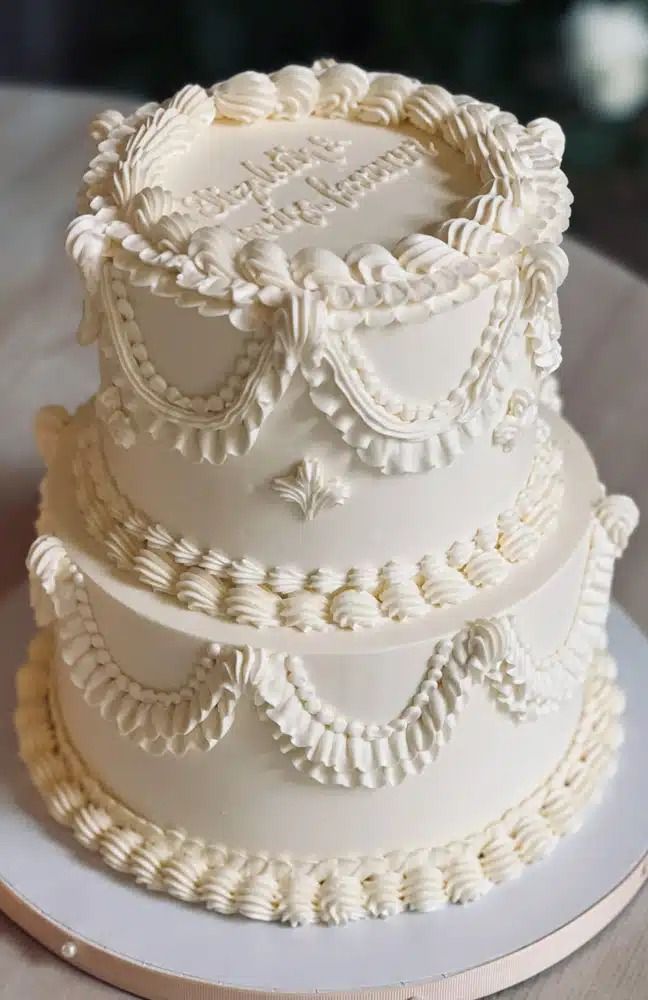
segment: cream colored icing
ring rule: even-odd
[[[297,504],[305,520],[311,520],[324,510],[345,503],[349,496],[350,490],[349,485],[339,478],[326,480],[321,465],[317,459],[305,459],[291,471],[289,476],[275,478],[272,483],[272,487],[284,500]]]
[[[94,208],[70,228],[70,248],[87,272],[94,268],[87,290],[100,331],[107,370],[96,408],[112,439],[123,449],[132,449],[134,467],[139,468],[139,431],[146,430],[160,443],[195,459],[218,463],[247,453],[298,373],[307,379],[310,398],[362,461],[387,473],[419,472],[451,463],[499,419],[508,396],[529,377],[513,355],[528,343],[534,368],[542,375],[559,363],[559,318],[549,299],[566,273],[564,254],[555,246],[568,198],[556,159],[536,148],[547,129],[528,132],[496,109],[391,75],[365,74],[356,68],[327,66],[309,70],[293,66],[269,78],[243,75],[208,94],[188,87],[163,108],[145,107],[129,121],[111,113],[96,126],[101,149],[85,180]],[[308,176],[298,154],[307,147],[306,163],[329,160],[336,169],[349,141],[366,157],[362,170],[355,158],[357,192],[338,190],[351,200],[377,183],[380,156],[393,155],[404,136],[434,150],[453,185],[461,173],[456,164],[462,156],[474,189],[465,186],[463,214],[450,222],[441,203],[433,204],[441,188],[438,176],[428,183],[429,199],[418,185],[433,161],[426,152],[407,175],[407,184],[389,199],[390,213],[407,191],[441,220],[435,230],[405,234],[396,248],[369,240],[338,253],[331,246],[345,208],[321,229],[322,239],[291,254],[283,236],[243,240],[219,221],[215,185],[182,192],[180,184],[212,161],[222,173],[235,135],[264,151],[265,136],[281,138],[286,120],[302,132],[279,153],[248,159],[246,198],[259,203]],[[437,397],[391,385],[363,344],[362,328],[372,333],[386,325],[420,324],[433,314],[486,289],[498,290],[493,312],[464,370]],[[185,391],[180,356],[159,368],[156,331],[140,327],[129,297],[133,282],[200,310],[247,333],[236,355],[205,393]],[[392,591],[388,603],[397,620],[424,610],[415,594]],[[162,558],[139,556],[142,577],[162,587],[169,570]],[[444,568],[436,573],[427,593],[471,593]],[[505,569],[492,554],[475,563],[475,579],[503,577]],[[365,80],[366,92],[350,102],[336,99],[345,79]],[[317,457],[306,451],[277,466],[269,478],[280,478],[291,465]],[[228,123],[237,107],[242,120],[263,128],[263,135]],[[98,255],[97,230],[90,219],[106,226],[105,256]],[[134,161],[151,183],[132,191]],[[217,161],[205,154],[220,128],[223,136]],[[258,594],[260,620],[267,621],[273,605]],[[209,278],[197,297],[192,282],[197,270]],[[432,350],[424,369],[447,369]],[[370,200],[348,210],[357,222]],[[105,272],[102,309],[98,306],[100,271]],[[175,280],[170,273],[185,256],[187,265]],[[241,613],[249,620],[251,594],[246,593]],[[373,621],[368,606],[362,614],[356,601],[359,619]],[[202,359],[201,371],[211,370],[212,354]],[[528,176],[537,168],[540,195]],[[273,92],[278,100],[271,112],[266,102]],[[532,215],[543,199],[548,212]],[[150,237],[160,253],[143,248]],[[524,165],[525,180],[513,180]],[[105,260],[119,267],[109,273]]]
[[[57,690],[70,736],[90,770],[132,809],[166,828],[179,826],[201,836],[254,852],[267,849],[274,856],[290,850],[303,857],[367,856],[420,843],[444,844],[483,827],[524,796],[553,768],[565,750],[580,708],[581,693],[529,724],[519,725],[508,710],[499,708],[488,683],[474,684],[449,742],[422,774],[378,791],[331,786],[323,795],[320,784],[294,769],[291,758],[273,749],[274,724],[259,722],[249,688],[237,704],[235,720],[229,732],[211,752],[157,756],[143,751],[86,701],[61,656],[56,657]],[[244,645],[301,658],[318,696],[347,720],[376,720],[380,723],[396,718],[418,686],[437,642],[475,620],[512,613],[535,658],[541,659],[562,646],[576,609],[587,549],[586,524],[595,494],[593,469],[558,421],[554,427],[571,470],[557,530],[532,561],[499,587],[477,592],[469,606],[434,610],[428,617],[379,629],[306,634],[284,628],[263,631],[191,613],[113,573],[84,531],[74,504],[70,471],[72,427],[63,433],[49,489],[56,531],[83,572],[95,620],[122,672],[146,689],[171,692],[180,689],[191,665],[198,662],[207,643]],[[456,796],[469,771],[481,790],[479,796]],[[253,561],[240,568],[246,580],[255,574]],[[359,572],[355,583],[369,584],[372,575]],[[339,808],[346,817],[343,826],[334,821]],[[400,574],[390,566],[389,575],[396,585]]]
[[[601,501],[594,516],[581,590],[571,626],[561,647],[539,658],[523,639],[513,614],[470,622],[455,635],[440,640],[430,656],[425,674],[404,708],[392,721],[380,724],[344,718],[335,707],[323,701],[308,676],[305,663],[299,658],[247,647],[235,648],[211,644],[177,690],[161,692],[144,688],[125,675],[112,656],[96,622],[81,573],[70,560],[63,545],[51,536],[41,536],[33,545],[28,558],[35,611],[41,626],[58,617],[59,650],[85,700],[141,747],[153,753],[211,749],[229,731],[237,704],[246,688],[250,688],[258,714],[276,726],[280,749],[291,757],[293,765],[318,782],[375,788],[396,783],[428,766],[451,734],[473,678],[489,682],[499,703],[521,719],[549,711],[573,695],[583,681],[594,650],[603,644],[614,560],[624,548],[638,515],[630,499],[612,496]],[[348,591],[334,614],[345,615],[345,607],[360,603],[354,617],[378,613],[369,595]]]
[[[422,615],[429,609],[468,600],[476,590],[500,584],[515,565],[529,561],[552,530],[561,505],[564,489],[562,454],[544,422],[538,425],[536,452],[528,480],[509,508],[467,537],[452,543],[444,552],[424,555],[413,565],[395,559],[378,568],[364,567],[336,570],[325,568],[308,570],[294,566],[266,567],[248,558],[234,558],[216,550],[203,550],[185,538],[178,538],[134,508],[118,490],[107,469],[95,426],[79,426],[74,470],[77,502],[89,532],[104,546],[109,559],[119,567],[135,573],[143,584],[173,596],[184,605],[213,615],[257,625],[289,625],[304,630],[327,627],[354,628],[375,626],[388,619],[399,621]],[[317,599],[311,592],[327,599]]]
[[[278,920],[294,925],[313,922],[341,923],[367,916],[390,916],[408,909],[426,911],[450,902],[465,903],[476,900],[495,885],[516,876],[522,866],[544,858],[561,836],[570,831],[613,768],[621,735],[619,720],[623,707],[622,695],[614,682],[615,666],[606,653],[598,653],[587,680],[582,713],[569,748],[557,767],[529,796],[479,832],[443,847],[413,849],[365,857],[344,857],[304,861],[284,854],[281,859],[193,839],[180,831],[161,829],[116,800],[90,773],[69,742],[63,727],[55,692],[49,684],[53,645],[50,630],[43,630],[31,644],[27,664],[18,672],[16,725],[21,755],[52,816],[72,831],[80,844],[98,852],[109,867],[130,875],[142,884],[222,913],[239,913],[253,919]]]
[[[539,385],[538,402],[554,413],[558,414],[562,414],[562,399],[558,377],[554,375],[550,375],[540,381]]]
[[[313,407],[303,373],[296,370],[282,398],[268,414],[249,450],[218,465],[189,461],[171,445],[178,443],[189,457],[198,457],[195,434],[185,437],[186,425],[154,426],[155,437],[140,429],[131,411],[125,411],[137,434],[129,450],[115,445],[103,421],[100,429],[111,474],[133,505],[176,536],[189,537],[202,548],[219,547],[227,553],[248,553],[269,567],[295,562],[303,567],[380,565],[396,555],[415,562],[423,552],[435,553],[469,534],[480,522],[473,498],[479,494],[483,521],[490,522],[513,502],[530,473],[534,434],[530,426],[519,435],[519,445],[509,454],[492,445],[492,431],[502,418],[512,392],[518,388],[537,391],[522,324],[509,343],[513,360],[499,371],[503,383],[496,409],[472,439],[462,435],[463,455],[456,454],[457,436],[451,423],[444,442],[449,465],[411,475],[374,475],[372,466],[360,460],[323,413]],[[377,376],[380,409],[415,402],[445,402],[470,368],[493,309],[494,286],[449,315],[437,316],[426,323],[360,331],[351,335],[329,333],[357,343],[368,361],[367,372],[350,357],[360,394],[371,391],[372,369]],[[249,338],[223,320],[211,320],[131,286],[127,293],[155,373],[189,400],[199,396],[205,404],[234,370]],[[270,484],[306,459],[318,459],[330,479],[341,478],[351,486],[350,501],[303,527],[297,508],[273,496]],[[102,384],[105,390],[112,383],[117,361],[102,357]],[[492,377],[492,366],[481,365],[485,380]],[[147,367],[143,382],[156,380]],[[385,528],[380,537],[375,525]]]
[[[444,398],[433,400],[410,398],[392,390],[360,346],[362,338],[352,327],[331,326],[329,316],[321,302],[309,290],[259,319],[259,326],[243,344],[230,372],[205,395],[187,395],[171,384],[154,368],[125,285],[118,273],[104,270],[100,286],[109,339],[101,339],[105,356],[116,359],[111,384],[97,396],[97,412],[117,443],[128,449],[134,442],[136,426],[193,459],[219,464],[231,456],[243,455],[253,446],[262,427],[284,395],[296,370],[304,374],[311,400],[364,462],[387,473],[419,472],[451,463],[490,423],[507,387],[506,375],[516,358],[515,343],[526,334],[531,338],[533,357],[540,356],[543,375],[559,364],[560,352],[552,356],[545,340],[557,343],[560,325],[554,308],[543,340],[533,323],[521,323],[522,293],[519,280],[503,282],[496,289],[492,311],[466,369]],[[535,288],[544,289],[547,283],[542,257],[536,256]],[[532,308],[542,297],[539,291],[531,295]]]
[[[369,74],[354,65],[336,65],[288,68],[271,76],[246,72],[212,88],[211,95],[197,87],[186,87],[163,106],[147,105],[126,120],[114,112],[102,117],[94,129],[100,144],[85,178],[81,201],[85,211],[71,228],[68,246],[85,274],[90,297],[94,294],[100,257],[110,254],[141,282],[205,309],[234,309],[240,317],[278,286],[261,275],[250,282],[246,269],[251,243],[231,241],[231,236],[217,227],[210,238],[221,246],[217,270],[206,269],[191,241],[193,226],[164,187],[165,172],[187,155],[200,138],[230,121],[246,125],[263,122],[280,136],[282,121],[298,122],[312,116],[326,123],[341,119],[359,123],[356,128],[391,130],[411,126],[422,149],[443,141],[474,170],[480,181],[458,215],[439,226],[440,239],[463,258],[419,279],[409,269],[406,243],[391,250],[390,281],[376,281],[370,268],[370,283],[364,289],[362,267],[354,275],[349,260],[324,249],[319,255],[317,286],[356,285],[352,298],[358,306],[369,300],[388,301],[397,286],[397,295],[424,303],[455,287],[460,296],[495,265],[542,242],[556,242],[568,222],[570,197],[557,155],[562,145],[559,127],[547,121],[524,128],[511,115],[469,97],[455,97],[442,89],[390,74]],[[304,269],[298,254],[279,269],[299,286]],[[356,193],[369,181],[361,169],[352,175]],[[476,266],[472,279],[464,277],[468,264]],[[438,236],[423,236],[433,248]],[[295,216],[285,216],[290,227]]]
[[[41,408],[37,413],[34,423],[34,434],[38,450],[46,466],[50,465],[54,460],[61,431],[66,427],[70,420],[70,415],[64,406],[57,405],[50,405]]]
[[[19,676],[18,732],[23,756],[53,815],[115,868],[158,890],[254,919],[333,923],[473,900],[548,852],[573,825],[615,758],[621,700],[604,647],[612,569],[638,519],[628,497],[595,497],[593,472],[559,421],[538,420],[538,403],[560,409],[554,373],[561,359],[557,292],[568,266],[559,244],[572,200],[560,164],[565,140],[557,124],[541,118],[525,126],[499,108],[404,77],[322,60],[310,68],[290,66],[271,74],[243,73],[208,90],[188,85],[163,105],[147,104],[128,118],[107,111],[90,126],[98,150],[87,172],[67,244],[86,285],[80,341],[99,340],[102,381],[94,417],[47,407],[37,418],[37,444],[51,471],[41,490],[39,537],[29,555],[32,601],[43,630]],[[455,793],[471,772],[481,791],[470,803]],[[138,580],[136,588],[111,571],[108,562]],[[400,528],[410,517],[422,540]],[[344,828],[331,820],[346,805]]]
[[[493,442],[505,451],[510,451],[515,445],[521,431],[534,423],[537,417],[537,404],[535,396],[527,390],[518,389],[511,394],[505,415],[502,421],[498,424],[493,432]]]

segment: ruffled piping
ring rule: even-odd
[[[44,535],[33,544],[28,561],[40,625],[57,618],[60,654],[87,703],[146,751],[175,753],[210,748],[229,730],[238,699],[249,689],[261,719],[270,722],[282,752],[288,755],[293,765],[318,783],[375,788],[396,784],[426,768],[446,741],[473,682],[487,682],[500,705],[521,720],[554,709],[579,686],[596,649],[602,647],[614,561],[620,550],[619,518],[615,518],[615,504],[624,519],[622,537],[627,540],[630,510],[620,497],[606,499],[593,518],[589,553],[577,607],[566,640],[553,652],[537,659],[525,644],[511,615],[475,621],[436,644],[420,684],[399,714],[387,724],[345,719],[334,706],[321,702],[300,658],[249,647],[209,647],[178,692],[145,691],[125,675],[114,661],[94,619],[83,578],[58,539]]]
[[[194,137],[220,117],[221,94],[238,92],[226,113],[247,124],[260,118],[285,117],[286,101],[293,102],[291,116],[366,118],[365,98],[374,108],[374,89],[391,86],[392,75],[367,73],[355,66],[333,65],[322,68],[298,68],[308,79],[313,101],[294,100],[290,67],[270,77],[259,74],[240,74],[207,92],[198,87],[185,88],[163,106],[148,104],[126,119],[116,113],[104,117],[99,132],[98,152],[85,176],[81,202],[86,212],[71,225],[70,249],[91,286],[97,260],[112,255],[136,282],[207,312],[232,310],[234,323],[242,313],[276,297],[286,281],[298,286],[305,279],[298,255],[262,273],[251,275],[247,259],[257,253],[249,243],[219,251],[217,267],[202,267],[201,254],[185,244],[184,231],[175,218],[185,219],[171,194],[160,189],[159,154],[174,156],[189,148]],[[416,234],[412,238],[455,250],[455,256],[425,268],[441,279],[440,294],[459,282],[461,296],[476,276],[464,277],[471,264],[481,280],[540,240],[558,242],[567,224],[571,199],[560,163],[564,141],[559,127],[550,122],[531,122],[525,129],[513,116],[469,97],[455,97],[443,89],[403,78],[407,98],[398,102],[382,125],[412,124],[432,138],[437,133],[478,170],[484,187],[462,207],[459,216],[439,228],[441,240]],[[359,313],[390,301],[392,284],[405,281],[409,296],[421,298],[416,286],[427,278],[417,257],[411,258],[407,241],[390,252],[382,247],[372,247],[369,260],[360,265],[361,248],[353,248],[344,259],[329,253],[329,266],[315,276],[307,273],[308,287],[353,286]],[[152,206],[154,193],[159,194],[156,213],[134,212],[133,199],[146,194]],[[261,84],[265,98],[250,111],[248,86],[253,92]],[[377,251],[381,255],[377,276],[373,263]],[[333,102],[328,88],[341,88]],[[435,312],[433,290],[427,305]],[[284,276],[277,287],[277,272]]]
[[[297,925],[309,923],[342,924],[359,918],[392,916],[406,910],[428,911],[450,903],[468,903],[519,874],[524,867],[547,856],[561,837],[572,831],[616,765],[617,752],[622,736],[619,719],[623,709],[623,696],[614,681],[615,667],[607,653],[597,653],[585,684],[583,709],[569,748],[551,775],[527,798],[475,835],[438,847],[380,854],[304,861],[284,855],[279,858],[205,842],[179,831],[162,829],[117,801],[88,771],[67,738],[50,678],[54,644],[51,630],[43,630],[30,645],[28,660],[17,674],[18,706],[15,718],[21,756],[52,817],[71,830],[80,844],[100,854],[106,865],[135,879],[139,884],[224,914],[238,913],[249,918]]]
[[[101,285],[103,302],[111,335],[111,341],[119,368],[113,382],[121,394],[120,404],[127,420],[133,416],[137,425],[157,440],[162,440],[170,448],[179,449],[188,459],[221,464],[230,456],[239,456],[250,450],[264,421],[272,412],[290,383],[296,364],[296,358],[286,337],[275,336],[267,323],[257,334],[259,353],[252,370],[242,383],[237,395],[223,406],[221,413],[198,413],[172,402],[152,386],[152,379],[145,380],[140,372],[127,331],[128,326],[138,328],[124,289],[119,297],[113,289],[121,286],[121,282],[115,281],[108,268],[104,268]],[[232,377],[224,379],[221,390],[228,388]],[[132,318],[127,325],[124,319],[125,309]],[[244,350],[237,362],[246,356]]]
[[[328,330],[325,307],[309,292],[291,299],[260,324],[255,339],[259,354],[245,380],[233,372],[213,393],[191,400],[159,377],[148,355],[125,287],[108,266],[102,269],[101,290],[110,337],[106,352],[117,361],[113,385],[99,395],[97,412],[119,444],[127,448],[134,442],[134,430],[124,435],[124,427],[136,426],[193,460],[222,464],[229,456],[243,455],[251,449],[263,423],[282,398],[297,367],[304,373],[311,400],[365,463],[387,474],[415,473],[450,464],[487,429],[507,390],[506,377],[513,363],[510,341],[517,335],[524,336],[526,326],[520,322],[523,289],[517,276],[497,286],[491,314],[465,373],[444,399],[431,403],[406,400],[388,392],[389,407],[369,389],[370,363],[359,349],[352,333]],[[245,347],[238,361],[249,364]],[[207,412],[217,401],[219,412]],[[232,379],[239,384],[233,391]]]
[[[505,376],[513,364],[508,342],[519,332],[520,284],[515,278],[497,289],[491,314],[474,355],[480,359],[475,376],[471,366],[446,398],[431,405],[430,418],[407,420],[394,416],[368,392],[338,338],[328,340],[304,359],[302,371],[310,387],[310,399],[355,451],[362,461],[386,474],[416,473],[451,464],[476,439],[484,433],[501,402],[507,386]],[[400,401],[406,410],[417,405],[409,401]]]

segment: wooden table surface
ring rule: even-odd
[[[49,401],[75,405],[92,392],[96,376],[95,352],[77,346],[74,336],[80,305],[80,287],[72,266],[63,252],[64,229],[73,211],[74,194],[91,151],[85,127],[95,112],[111,105],[127,111],[134,102],[113,96],[0,86],[0,240],[0,545],[0,595],[23,577],[25,553],[31,538],[35,492],[41,469],[30,431],[35,408]],[[601,477],[611,490],[630,493],[647,514],[619,568],[615,588],[616,596],[645,631],[648,627],[648,285],[624,269],[573,241],[566,241],[572,267],[561,294],[564,359],[561,375],[566,415],[587,440],[597,462]],[[574,956],[533,980],[498,994],[503,1000],[644,1000],[648,995],[648,891],[644,890],[613,925]],[[76,1000],[125,996],[121,991],[87,978],[33,942],[0,914],[0,1000],[34,1000],[46,996]]]

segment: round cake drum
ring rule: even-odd
[[[17,757],[12,724],[14,668],[20,663],[31,631],[26,594],[22,589],[7,598],[0,610],[0,629],[4,638],[0,726],[3,781],[0,786],[0,905],[11,918],[50,949],[83,970],[142,997],[192,1000],[250,995],[267,996],[366,995],[389,998],[474,998],[486,996],[551,966],[592,938],[621,911],[648,877],[648,772],[644,734],[648,725],[648,688],[645,682],[646,640],[622,611],[614,607],[610,622],[610,643],[627,697],[626,737],[617,774],[579,832],[563,840],[549,859],[524,870],[522,878],[499,887],[475,905],[449,907],[427,914],[411,914],[394,921],[363,921],[344,928],[308,927],[296,930],[213,914],[148,892],[111,873],[44,815],[42,804]]]

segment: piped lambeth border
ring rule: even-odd
[[[388,475],[426,471],[451,464],[489,425],[494,412],[501,408],[505,392],[511,389],[507,379],[518,352],[513,345],[525,345],[542,377],[560,363],[560,325],[557,310],[548,326],[521,322],[522,290],[519,279],[502,282],[496,287],[489,316],[465,370],[445,396],[433,401],[407,399],[392,391],[378,375],[351,330],[331,332],[326,311],[310,291],[275,311],[273,322],[245,339],[229,373],[221,373],[211,393],[188,397],[159,374],[150,356],[125,285],[108,265],[101,278],[101,297],[104,314],[100,337],[101,350],[113,370],[106,387],[97,397],[97,413],[118,446],[131,448],[140,429],[191,460],[221,464],[231,456],[246,454],[253,446],[264,423],[282,399],[297,369],[307,382],[310,399],[362,461]]]
[[[98,150],[86,173],[80,198],[81,215],[69,227],[67,247],[84,275],[88,295],[80,339],[89,340],[96,334],[97,310],[94,300],[103,258],[110,257],[136,283],[209,315],[226,315],[240,329],[258,328],[266,314],[287,295],[317,288],[329,310],[371,325],[381,321],[414,322],[473,295],[514,268],[525,271],[529,316],[554,291],[566,273],[566,257],[556,245],[569,220],[571,197],[560,163],[565,143],[560,126],[544,118],[525,126],[497,107],[395,74],[368,73],[354,65],[323,62],[308,67],[286,67],[270,76],[252,72],[240,74],[206,91],[197,86],[185,87],[163,105],[147,104],[127,118],[112,110],[93,121],[91,132]],[[482,184],[481,191],[464,205],[458,217],[444,222],[436,236],[414,233],[391,250],[371,243],[352,248],[343,259],[331,251],[307,249],[289,258],[272,239],[239,240],[223,226],[211,224],[195,229],[186,205],[163,187],[165,161],[186,152],[200,133],[218,121],[248,124],[265,119],[301,120],[310,116],[361,120],[387,128],[410,123],[430,142],[437,133],[476,169]]]
[[[406,622],[441,607],[463,603],[481,590],[501,583],[514,566],[530,560],[554,528],[564,493],[563,458],[544,421],[538,422],[536,450],[528,480],[509,508],[494,521],[448,547],[446,551],[422,557],[416,564],[406,565],[394,560],[378,568],[352,568],[345,571],[318,568],[307,572],[293,566],[265,567],[249,557],[234,558],[215,550],[202,550],[187,539],[176,537],[135,508],[119,491],[106,465],[95,423],[78,431],[73,464],[77,504],[89,534],[99,542],[111,561],[152,590],[169,595],[182,606],[216,617],[258,627],[288,626],[302,631],[375,627],[389,620]],[[47,433],[52,433],[43,410]]]
[[[281,859],[205,843],[178,831],[164,830],[127,809],[94,779],[69,742],[51,682],[53,637],[50,629],[41,631],[30,645],[28,659],[17,675],[18,704],[15,721],[21,756],[52,817],[72,830],[79,843],[99,853],[109,867],[132,876],[139,884],[189,902],[198,902],[216,912],[296,925],[308,923],[340,924],[364,917],[389,917],[406,910],[427,911],[449,903],[466,903],[478,899],[495,885],[517,876],[525,866],[546,857],[559,838],[578,827],[585,807],[596,799],[605,779],[613,772],[622,735],[623,694],[615,683],[615,665],[607,653],[598,652],[585,685],[583,709],[569,748],[552,774],[527,798],[476,835],[441,847],[374,856],[301,861],[287,857]]]

